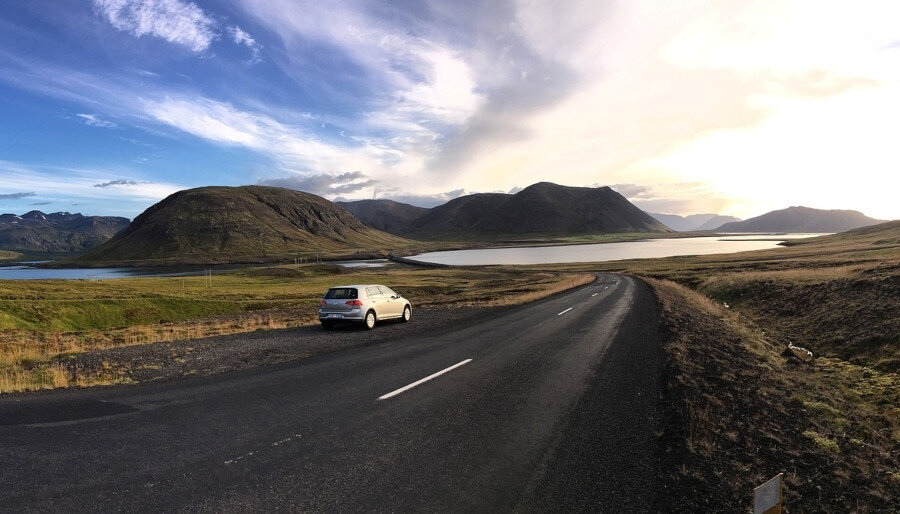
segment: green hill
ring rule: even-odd
[[[144,211],[123,231],[106,243],[66,263],[91,266],[193,264],[271,262],[318,255],[331,257],[380,254],[388,250],[408,247],[411,242],[367,226],[348,212],[325,199],[308,193],[281,188],[260,186],[222,187],[217,186],[186,190],[175,193]]]
[[[385,199],[369,199],[354,201],[337,201],[336,204],[352,213],[359,219],[373,228],[394,234],[402,233],[411,222],[427,213],[429,209]]]
[[[632,204],[622,196],[608,187],[571,187],[542,182],[530,186],[515,194],[485,193],[462,196],[432,209],[409,225],[408,233],[411,237],[430,239],[458,239],[521,236],[566,236],[612,233],[653,232],[672,232],[669,228]]]

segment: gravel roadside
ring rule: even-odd
[[[102,370],[112,370],[127,381],[141,383],[211,375],[262,366],[295,361],[329,352],[392,341],[402,338],[438,333],[466,324],[498,315],[510,307],[443,306],[414,309],[412,322],[387,321],[377,324],[373,330],[366,330],[356,324],[341,325],[327,331],[318,325],[281,329],[265,330],[205,338],[153,343],[112,348],[81,354],[65,363],[70,370],[86,374],[98,373]]]

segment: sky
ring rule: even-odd
[[[63,211],[133,217],[176,190],[209,185],[274,185],[307,191],[332,199],[386,198],[428,207],[474,192],[513,192],[541,180],[572,186],[611,186],[646,211],[675,214],[716,213],[746,218],[793,205],[830,209],[854,209],[881,219],[900,219],[900,150],[900,1],[769,0],[591,1],[547,0],[428,1],[176,0],[0,1],[0,212]]]

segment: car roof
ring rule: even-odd
[[[387,287],[379,284],[358,284],[354,285],[347,285],[333,286],[328,289],[349,288],[364,289],[364,288],[376,286]]]

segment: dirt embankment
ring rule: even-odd
[[[663,492],[666,512],[744,512],[752,507],[752,489],[782,471],[786,475],[785,504],[786,512],[886,512],[894,509],[900,494],[899,452],[900,416],[896,374],[878,372],[833,359],[817,358],[811,365],[782,356],[783,347],[745,317],[713,303],[704,296],[670,282],[651,280],[661,308],[661,327],[665,359],[661,397],[660,456],[663,477],[668,477]]]

